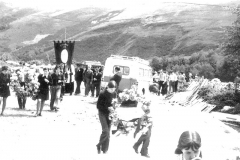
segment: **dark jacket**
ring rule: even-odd
[[[0,97],[6,97],[10,96],[10,90],[8,84],[9,82],[10,84],[10,76],[9,74],[5,74],[5,75],[2,73],[0,73]]]
[[[111,107],[112,105],[112,99],[116,97],[115,91],[114,93],[109,93],[105,88],[104,90],[100,92],[99,97],[97,103],[97,109],[103,113],[105,113],[107,115],[110,113],[108,109],[108,107]]]
[[[38,77],[38,82],[40,83],[39,90],[42,94],[43,91],[44,93],[49,91],[49,85],[51,85],[52,81],[51,76],[49,75],[46,77],[42,74],[41,73]],[[50,83],[45,82],[44,78],[45,80],[45,77],[49,82]]]
[[[92,83],[93,79],[93,71],[91,70],[86,70],[84,73],[84,78],[86,82],[88,82]]]
[[[102,73],[98,73],[97,75],[96,71],[93,75],[93,83],[96,84],[100,84],[102,76]]]
[[[109,80],[114,80],[116,83],[118,87],[119,85],[119,84],[122,78],[122,73],[118,72]]]
[[[84,71],[81,67],[78,71],[78,69],[76,69],[75,74],[75,80],[78,81],[83,81],[83,71]]]
[[[63,75],[62,74],[56,75],[58,74],[54,73],[51,75],[51,85],[53,86],[62,85],[62,82],[57,81],[59,80],[63,80]]]

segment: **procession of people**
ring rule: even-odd
[[[34,100],[36,100],[36,110],[35,117],[43,116],[43,109],[46,101],[50,100],[50,110],[56,112],[60,109],[59,104],[64,95],[68,93],[72,95],[73,92],[76,97],[82,92],[84,96],[97,97],[97,102],[96,107],[98,111],[99,120],[102,128],[102,132],[100,136],[99,141],[96,145],[98,155],[99,153],[107,154],[110,144],[112,120],[109,115],[116,109],[115,103],[119,96],[118,88],[122,78],[122,74],[118,66],[115,69],[115,73],[109,81],[106,88],[102,90],[100,89],[102,76],[102,68],[93,68],[89,65],[88,67],[77,63],[76,70],[74,66],[67,66],[57,65],[52,68],[46,68],[48,67],[32,69],[32,73],[24,67],[14,70],[6,66],[1,67],[0,80],[0,93],[2,105],[2,110],[1,115],[5,115],[4,111],[7,105],[7,99],[10,95],[10,90],[17,86],[21,88],[20,91],[16,89],[14,91],[18,92],[17,98],[19,109],[27,109],[27,100],[30,96]],[[142,147],[140,151],[142,157],[150,158],[148,150],[152,133],[153,121],[151,114],[151,101],[146,101],[142,103],[143,116],[139,117],[134,117],[135,131],[133,137],[135,139],[137,134],[141,134],[132,146],[135,153],[138,154],[140,145]],[[148,87],[151,94],[164,95],[176,92],[181,89],[186,81],[186,76],[182,73],[168,72],[161,70],[153,76],[154,83]],[[179,143],[175,152],[181,160],[198,160],[202,158],[201,145],[201,139],[199,133],[187,131],[180,136]],[[30,84],[37,84],[37,91],[33,89],[29,89]],[[81,85],[84,81],[85,91],[84,93],[81,89]],[[188,77],[191,82],[193,77]],[[132,86],[137,88],[137,83]],[[155,84],[157,84],[157,88],[155,88]],[[75,82],[76,87],[73,86]]]
[[[91,97],[98,97],[100,93],[100,84],[102,77],[102,72],[99,72],[100,68],[93,68],[90,66],[85,66],[79,63],[74,68],[74,65],[68,66],[63,66],[62,64],[49,67],[49,65],[44,67],[39,67],[35,65],[31,66],[25,66],[25,63],[21,63],[20,66],[16,69],[13,67],[3,66],[1,67],[0,86],[0,97],[4,97],[0,101],[3,105],[1,115],[3,115],[7,104],[7,99],[11,92],[16,92],[17,100],[19,108],[25,110],[27,107],[27,99],[30,98],[37,101],[36,108],[36,112],[35,116],[42,116],[42,111],[46,102],[46,101],[50,100],[50,111],[57,111],[60,109],[59,106],[61,100],[63,100],[64,94],[77,95],[81,94],[81,85],[83,81],[86,86],[85,92],[85,96],[88,96],[91,91]],[[76,82],[76,90],[74,91],[75,88],[74,85]],[[31,88],[34,83],[36,86]]]

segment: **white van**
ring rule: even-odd
[[[106,86],[110,79],[115,73],[115,67],[120,67],[120,70],[122,74],[122,79],[119,86],[119,91],[123,91],[125,89],[130,89],[132,85],[138,82],[138,91],[139,93],[144,92],[148,92],[149,85],[152,83],[152,69],[149,64],[149,61],[142,59],[138,57],[134,57],[115,55],[111,55],[110,57],[106,59],[104,68],[103,73],[101,86],[102,88],[106,87]]]

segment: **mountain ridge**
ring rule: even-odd
[[[65,40],[65,27],[67,32],[67,40],[75,40],[74,61],[93,60],[98,60],[103,63],[107,57],[113,54],[132,56],[137,56],[146,59],[150,59],[155,56],[170,56],[183,55],[188,56],[199,51],[218,48],[225,40],[226,36],[224,31],[226,27],[230,26],[236,18],[226,5],[198,5],[182,3],[175,4],[173,3],[165,3],[161,7],[155,6],[150,12],[149,9],[141,12],[141,7],[136,10],[136,14],[128,14],[129,10],[126,8],[118,10],[106,10],[98,8],[86,8],[66,12],[58,10],[50,13],[43,13],[39,16],[40,12],[35,10],[20,10],[23,14],[17,20],[9,22],[9,28],[5,30],[0,31],[0,54],[8,52],[16,59],[27,61],[37,59],[42,60],[47,63],[49,60],[54,63],[54,57],[53,40]],[[38,41],[37,43],[29,45],[23,44],[24,41],[31,41],[38,35],[44,35],[48,33],[48,36]],[[6,16],[0,16],[0,20],[6,18]],[[15,13],[9,9],[8,12],[12,14]],[[26,20],[22,22],[18,20],[22,18]]]

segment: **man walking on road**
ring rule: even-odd
[[[109,147],[110,135],[111,121],[109,118],[110,111],[113,110],[113,100],[116,96],[116,91],[115,93],[116,86],[116,82],[114,81],[110,81],[105,89],[100,93],[97,103],[97,107],[99,115],[99,119],[102,127],[102,131],[99,142],[96,146],[97,146],[98,155],[99,153],[100,155],[101,151],[105,154],[107,153]]]
[[[91,90],[92,94],[92,97],[94,97],[94,94],[96,88],[96,97],[100,96],[99,95],[101,82],[102,75],[103,74],[99,73],[99,69],[97,68],[96,67],[95,72],[93,75],[92,92]]]
[[[91,89],[93,78],[93,71],[91,70],[91,66],[88,66],[86,72],[84,74],[85,79],[86,83],[85,90],[85,96],[88,96],[89,92]]]
[[[81,87],[80,89],[81,85],[81,84],[83,80],[83,69],[81,65],[79,64],[77,64],[77,68],[75,72],[75,79],[77,86],[75,91],[75,95],[77,95],[81,93]]]

